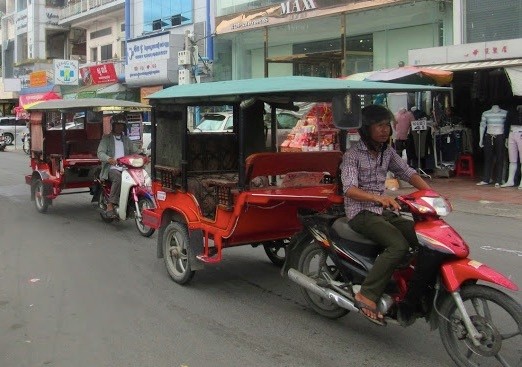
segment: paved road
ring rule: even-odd
[[[29,172],[27,156],[20,152],[0,153],[0,309],[0,367],[51,366],[55,367],[130,366],[143,367],[220,366],[372,366],[453,366],[443,348],[437,332],[430,332],[426,323],[420,322],[406,329],[395,326],[380,328],[353,314],[334,321],[320,317],[309,310],[294,285],[282,278],[260,248],[241,247],[226,251],[223,262],[198,273],[190,286],[181,287],[169,280],[161,260],[155,258],[155,235],[150,239],[139,237],[131,222],[116,224],[104,224],[89,203],[90,195],[82,194],[59,197],[46,215],[37,213],[28,198],[28,188],[23,182],[23,175]],[[474,243],[473,251],[478,259],[501,269],[521,285],[520,263],[520,251],[520,222],[510,218],[496,218],[458,213],[450,218],[462,231],[465,238]]]

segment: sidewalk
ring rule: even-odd
[[[459,177],[453,177],[451,178],[438,178],[426,179],[433,188],[433,189],[449,199],[455,211],[487,215],[510,217],[522,220],[522,190],[518,186],[506,188],[496,188],[492,185],[482,186],[476,186],[476,183],[481,180]],[[390,195],[395,196],[409,193],[414,189],[407,184],[395,191],[387,191]]]

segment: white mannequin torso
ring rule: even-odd
[[[491,135],[497,135],[504,134],[504,125],[507,115],[507,111],[503,110],[497,105],[492,105],[491,109],[483,112],[480,124],[480,135],[482,140],[484,132]]]

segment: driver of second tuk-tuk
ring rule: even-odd
[[[108,218],[116,218],[116,214],[114,206],[119,203],[119,199],[121,187],[121,183],[122,167],[117,165],[117,159],[126,155],[137,153],[137,151],[130,140],[125,133],[127,121],[125,114],[116,114],[111,117],[111,133],[103,136],[98,146],[97,155],[102,163],[100,178],[103,180],[107,180],[111,181],[111,191],[105,214]]]

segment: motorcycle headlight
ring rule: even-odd
[[[438,216],[445,216],[449,214],[452,210],[451,204],[445,199],[442,197],[422,197],[421,199],[431,206]]]
[[[129,162],[131,166],[135,168],[139,168],[143,166],[144,164],[144,159],[141,157],[137,158],[133,158],[129,159]]]

